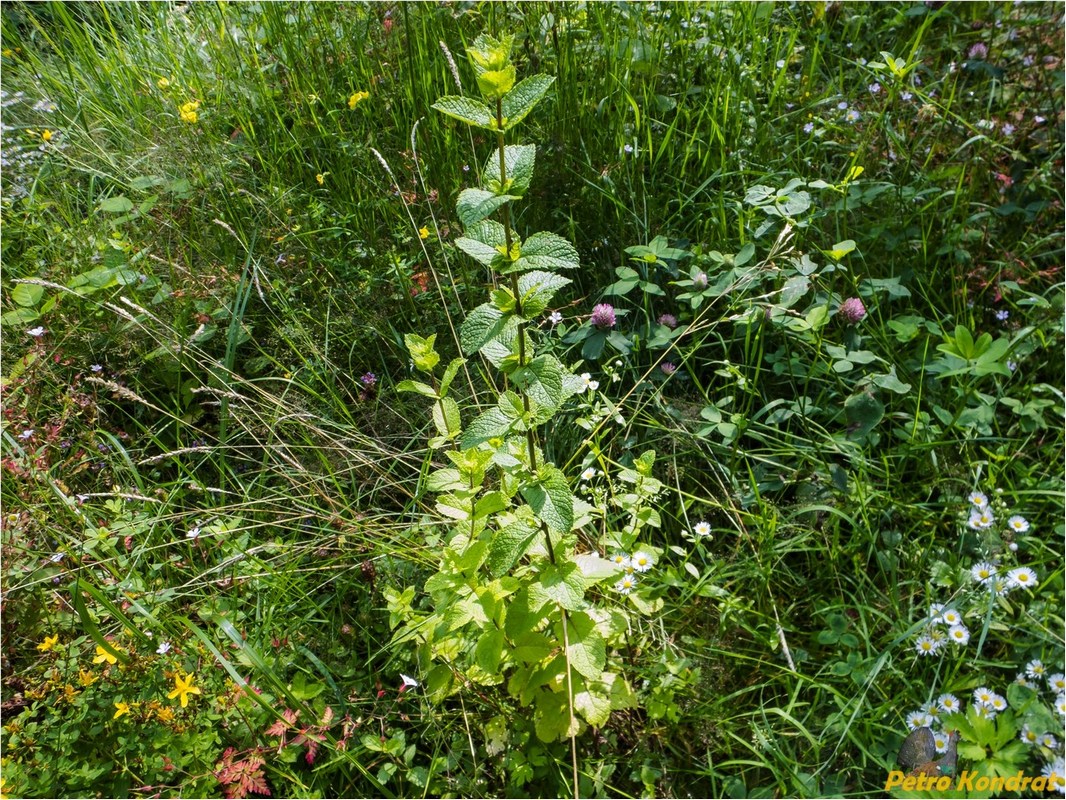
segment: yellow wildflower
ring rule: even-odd
[[[175,675],[175,688],[167,695],[168,699],[180,698],[180,703],[183,708],[188,707],[188,694],[201,694],[201,690],[193,685],[194,675],[190,674],[183,679],[179,673]]]
[[[63,690],[63,699],[70,703],[72,703],[74,699],[80,692],[71,685],[70,684],[66,684]]]
[[[200,103],[199,101],[191,101],[182,105],[179,110],[181,119],[188,123],[195,123],[198,119],[198,115],[197,113]]]
[[[113,665],[117,663],[117,657],[103,647],[98,645],[96,648],[96,655],[93,660],[94,664],[106,663]]]
[[[83,686],[88,686],[98,680],[98,676],[90,671],[79,669],[79,683]]]
[[[354,110],[361,101],[370,97],[369,93],[365,91],[360,91],[352,94],[348,101],[348,105],[351,110]]]
[[[114,721],[122,716],[130,713],[130,707],[126,702],[116,701],[114,704],[117,710],[113,716]]]
[[[430,232],[426,226],[424,226],[419,229],[419,235],[422,240],[428,239],[430,235]]]
[[[0,54],[6,57],[13,57],[16,53],[10,48],[5,48]]]
[[[46,129],[41,133],[41,138],[46,142],[50,142],[52,139],[54,134],[50,129]]]
[[[46,636],[43,642],[37,645],[37,649],[42,652],[48,651],[58,646],[59,642],[58,634],[51,636]]]
[[[316,181],[320,185],[324,185],[325,177],[324,173],[320,173],[315,176]]]
[[[173,710],[169,708],[163,708],[156,710],[155,714],[158,720],[164,723],[168,723],[173,721],[175,717]]]
[[[169,87],[170,83],[169,79],[165,77],[161,77],[157,82],[157,86],[161,89],[165,89]]]

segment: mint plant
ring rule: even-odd
[[[592,531],[598,509],[574,497],[571,478],[544,456],[540,441],[542,427],[557,414],[569,398],[585,390],[587,383],[542,347],[532,322],[547,310],[557,292],[572,281],[559,273],[580,266],[576,247],[558,235],[541,231],[522,239],[512,227],[511,208],[528,191],[534,174],[535,145],[506,143],[509,135],[545,95],[554,79],[538,74],[518,82],[510,57],[513,37],[496,38],[481,34],[467,51],[483,100],[454,96],[441,97],[433,108],[467,124],[495,134],[497,147],[484,165],[482,186],[461,191],[456,207],[465,232],[455,245],[493,273],[495,286],[486,302],[471,311],[461,326],[461,346],[467,357],[478,353],[506,377],[495,404],[463,425],[460,407],[448,391],[464,359],[453,359],[440,374],[434,336],[405,336],[414,367],[426,379],[404,381],[396,388],[430,397],[436,434],[429,442],[431,452],[441,452],[448,463],[429,472],[424,489],[436,494],[436,511],[449,523],[436,573],[426,582],[430,611],[416,605],[413,589],[386,592],[398,643],[416,641],[423,664],[435,662],[425,675],[425,688],[431,699],[443,699],[466,684],[501,685],[521,707],[532,706],[536,736],[546,742],[577,736],[586,726],[603,727],[612,711],[636,706],[636,696],[625,677],[610,666],[609,652],[624,645],[628,627],[627,596],[637,610],[654,608],[634,592],[640,573],[649,568],[657,551],[644,544],[634,561],[617,551],[633,551],[647,526],[658,526],[658,514],[647,504],[661,486],[651,475],[654,453],[645,453],[632,468],[619,472],[622,531]],[[604,582],[615,582],[616,592],[603,591]]]

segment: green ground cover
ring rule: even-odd
[[[1063,7],[1044,3],[5,3],[2,12],[2,259],[3,795],[12,797],[247,796],[944,796],[944,791],[885,790],[887,775],[918,752],[922,727],[974,777],[1064,775]],[[1002,794],[962,785],[957,797]]]

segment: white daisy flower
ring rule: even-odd
[[[929,619],[931,624],[938,624],[943,622],[942,614],[945,608],[945,604],[941,603],[934,603],[930,605]]]
[[[995,693],[986,687],[978,687],[973,694],[974,702],[982,706],[991,706],[991,701]]]
[[[1066,717],[1066,693],[1062,693],[1057,696],[1054,704],[1057,712],[1061,716]]]
[[[948,632],[948,637],[953,643],[964,647],[968,643],[970,636],[968,629],[960,624],[958,625],[953,625]]]
[[[1039,743],[1039,734],[1027,725],[1023,725],[1022,729],[1019,735],[1019,739],[1025,744],[1032,746]]]
[[[589,481],[596,477],[599,473],[597,469],[591,466],[584,470],[581,474],[581,481]]]
[[[915,648],[919,655],[924,656],[930,656],[936,654],[939,649],[940,643],[927,634],[923,634],[915,641]]]
[[[635,570],[639,572],[646,572],[651,569],[654,563],[654,559],[649,555],[641,551],[637,551],[632,557],[632,565]]]
[[[711,527],[709,523],[705,521],[701,521],[694,526],[694,532],[697,536],[706,537],[711,535]]]
[[[979,491],[972,491],[968,496],[968,502],[975,508],[979,510],[988,507],[988,499],[986,495]]]
[[[615,590],[624,595],[630,594],[637,584],[637,578],[633,575],[624,575],[615,585]]]
[[[915,730],[922,727],[930,727],[933,721],[929,715],[923,710],[919,710],[909,713],[906,719],[906,724],[909,730]]]
[[[979,530],[987,529],[993,525],[995,521],[994,516],[987,507],[980,509],[974,509],[969,518],[968,524],[972,529]]]
[[[946,753],[949,745],[949,736],[946,732],[940,731],[934,731],[934,741],[936,753],[941,754]]]
[[[1048,673],[1045,666],[1040,659],[1034,659],[1026,664],[1025,671],[1027,675],[1033,678],[1039,678],[1044,676]]]
[[[1029,531],[1030,525],[1028,521],[1023,517],[1019,515],[1014,515],[1007,520],[1007,524],[1010,529],[1017,533],[1025,533]]]
[[[958,712],[961,707],[959,699],[954,695],[949,693],[941,694],[937,699],[937,705],[943,712],[948,713]]]
[[[994,693],[989,704],[992,709],[998,712],[1004,711],[1008,706],[1007,702],[1003,696]]]
[[[951,626],[962,625],[962,615],[955,609],[948,608],[943,611],[942,616],[942,620],[946,625]]]
[[[997,573],[996,565],[986,562],[980,562],[972,567],[970,571],[972,578],[979,583],[986,584],[994,579]]]
[[[611,557],[611,561],[615,564],[621,567],[626,568],[630,567],[631,563],[630,557],[624,553],[618,552]]]
[[[1013,586],[1021,588],[1028,588],[1035,587],[1038,581],[1037,574],[1031,569],[1027,567],[1020,567],[1012,570],[1007,575],[1008,579]]]
[[[1061,794],[1066,794],[1066,760],[1060,757],[1045,765],[1041,772],[1042,777],[1048,778],[1048,789],[1057,791]]]
[[[1056,673],[1048,676],[1047,681],[1048,687],[1053,691],[1060,693],[1066,691],[1066,676],[1062,673]]]
[[[1023,672],[1018,674],[1015,680],[1015,683],[1021,686],[1035,690],[1038,689],[1037,685],[1030,680],[1027,675]]]
[[[1040,745],[1051,750],[1056,750],[1058,747],[1058,741],[1055,736],[1050,733],[1046,732],[1037,737]]]

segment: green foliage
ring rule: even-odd
[[[515,84],[515,69],[509,60],[512,38],[500,41],[481,34],[467,51],[485,101],[496,101],[496,113],[467,99],[444,97],[433,107],[470,125],[497,131],[497,149],[484,170],[484,187],[460,192],[456,212],[466,229],[455,245],[504,279],[487,302],[473,309],[460,326],[460,342],[465,355],[483,354],[515,387],[500,393],[495,404],[469,421],[458,440],[458,406],[449,416],[443,404],[452,399],[423,383],[407,381],[396,387],[438,399],[434,417],[452,420],[431,447],[454,441],[459,448],[445,452],[453,466],[432,471],[424,487],[437,493],[436,511],[454,527],[445,535],[438,571],[424,584],[433,601],[429,613],[400,612],[396,644],[418,641],[421,660],[446,666],[444,682],[435,682],[431,693],[437,702],[462,689],[465,681],[484,686],[504,685],[519,706],[532,706],[535,734],[544,743],[579,735],[586,726],[606,726],[612,712],[633,708],[637,698],[617,666],[608,670],[607,645],[618,645],[617,611],[599,610],[590,590],[621,571],[579,546],[571,479],[545,457],[538,435],[577,390],[578,378],[554,356],[540,352],[529,323],[549,307],[558,291],[572,282],[555,271],[579,266],[576,248],[560,236],[544,231],[520,240],[511,228],[511,207],[531,187],[535,147],[505,144],[504,135],[532,111],[553,80],[537,75]],[[405,338],[414,366],[435,385],[436,354],[432,340],[409,335]],[[500,222],[486,218],[499,213]]]

